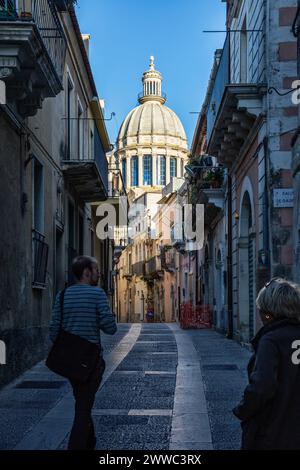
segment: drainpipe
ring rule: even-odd
[[[228,229],[227,252],[227,299],[228,317],[228,321],[227,338],[232,340],[233,336],[233,294],[232,290],[233,286],[232,281],[232,178],[228,173],[227,182],[227,189],[228,211]]]

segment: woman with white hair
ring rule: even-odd
[[[298,285],[280,278],[274,278],[263,287],[259,293],[256,302],[264,326],[260,330],[251,342],[255,353],[250,360],[248,367],[249,384],[245,389],[243,399],[233,412],[241,421],[242,431],[242,449],[300,449],[300,289]]]

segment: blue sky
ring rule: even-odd
[[[215,49],[222,47],[225,35],[221,33],[203,33],[203,30],[225,30],[225,3],[219,0],[78,0],[77,13],[82,33],[91,33],[90,59],[99,95],[105,101],[107,118],[113,110],[117,116],[106,123],[111,140],[114,144],[120,126],[127,114],[137,103],[137,94],[142,91],[141,77],[143,72],[148,69],[150,55],[154,55],[156,68],[163,74],[163,90],[167,95],[166,105],[176,112],[184,125],[190,146],[198,116],[189,112],[200,110],[207,86]]]

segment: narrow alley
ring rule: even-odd
[[[105,351],[106,371],[101,387],[96,397],[93,413],[97,437],[97,450],[133,450],[218,449],[240,449],[240,424],[230,411],[240,398],[246,382],[246,366],[250,353],[238,344],[210,330],[192,330],[184,331],[174,324],[121,324],[115,337],[101,335]],[[0,392],[1,449],[30,450],[65,449],[73,417],[74,402],[68,382],[49,371],[41,362]]]

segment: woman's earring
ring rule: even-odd
[[[268,321],[270,319],[270,315],[266,314],[268,315],[265,315],[265,317]]]

